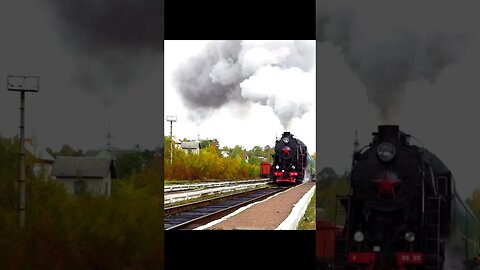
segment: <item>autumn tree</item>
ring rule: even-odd
[[[259,173],[259,169],[258,165],[252,164],[247,162],[242,158],[246,151],[240,146],[236,146],[229,157],[225,158],[219,154],[218,143],[210,143],[207,147],[201,148],[199,154],[190,153],[186,153],[180,149],[176,148],[173,149],[173,161],[170,165],[170,149],[165,149],[164,163],[165,165],[165,179],[188,180],[233,179],[238,179],[258,177]],[[164,144],[169,146],[169,139],[165,137]]]
[[[472,209],[472,212],[477,216],[475,217],[480,218],[480,188],[476,188],[473,192],[471,196],[472,197],[467,198],[466,203],[467,201],[468,206]]]

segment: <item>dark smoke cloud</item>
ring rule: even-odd
[[[219,41],[208,43],[206,47],[201,53],[182,64],[176,71],[174,75],[174,85],[179,92],[184,102],[190,110],[190,118],[194,120],[202,120],[212,112],[231,102],[237,102],[246,106],[251,103],[257,103],[271,107],[284,127],[288,128],[293,118],[302,116],[310,110],[314,92],[314,79],[307,75],[314,65],[314,43],[306,41],[253,41],[249,42],[237,41]],[[296,95],[291,94],[296,90]]]
[[[241,48],[240,41],[226,41],[224,42],[212,42],[207,45],[204,52],[197,56],[182,64],[175,74],[175,78],[176,86],[188,106],[193,109],[207,110],[219,108],[229,101],[234,99],[237,100],[241,99],[239,93],[240,89],[238,85],[242,78],[238,64],[238,54]],[[217,78],[215,81],[210,75],[212,71],[215,67],[219,68],[221,66],[225,71],[225,75],[223,79]]]
[[[411,82],[426,82],[433,84],[445,68],[459,60],[462,51],[466,43],[466,36],[458,33],[450,33],[439,30],[433,30],[422,33],[410,27],[395,26],[375,24],[368,24],[357,10],[349,6],[329,6],[325,4],[317,11],[317,28],[318,40],[322,42],[330,42],[339,49],[350,68],[355,73],[366,88],[368,100],[377,106],[382,122],[391,122],[400,108],[402,98],[407,84]]]
[[[124,91],[135,87],[135,82],[144,79],[156,69],[161,71],[156,62],[163,51],[163,1],[153,0],[117,0],[113,1],[103,0],[49,0],[57,18],[56,25],[60,28],[62,37],[67,45],[71,46],[76,61],[75,68],[74,80],[82,90],[101,95],[105,105],[111,104],[118,91]]]

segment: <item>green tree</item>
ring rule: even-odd
[[[200,148],[203,149],[208,148],[211,144],[215,145],[218,150],[219,146],[219,143],[217,139],[209,139],[205,140],[201,140],[200,143]]]
[[[338,176],[334,169],[330,167],[325,167],[319,172],[318,176],[318,180],[323,181],[328,181],[338,177]]]
[[[200,143],[200,148],[203,149],[204,149],[210,146],[211,142],[211,140],[201,140]]]
[[[317,205],[320,214],[317,217],[318,220],[336,221],[341,224],[344,222],[346,216],[342,206],[339,204],[337,204],[336,195],[344,195],[348,194],[349,190],[349,179],[343,176],[337,177],[331,178],[327,181],[321,181],[317,180]]]
[[[133,152],[129,153],[125,153],[121,154],[117,157],[116,161],[118,176],[120,178],[125,178],[130,177],[133,173],[140,172],[143,167],[144,166],[146,161],[144,159],[141,152]]]
[[[244,155],[244,150],[241,146],[237,145],[235,145],[235,146],[232,150],[231,154],[230,155],[231,158],[235,158],[239,157],[242,158],[243,153]]]
[[[273,159],[272,155],[276,154],[275,153],[275,149],[273,148],[268,147],[268,148],[265,147],[264,149],[266,157],[268,162],[273,163]]]
[[[77,151],[74,148],[67,144],[64,144],[61,148],[57,155],[62,156],[75,156],[77,155]]]
[[[141,156],[145,163],[145,164],[150,163],[153,159],[155,151],[154,150],[150,150],[146,149],[141,152]]]

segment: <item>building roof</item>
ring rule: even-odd
[[[142,152],[138,149],[126,149],[112,148],[110,149],[88,150],[86,151],[85,156],[93,157],[97,156],[104,156],[108,153],[112,154],[114,156],[119,156],[123,154],[132,153],[137,153]]]
[[[57,177],[66,178],[72,177],[74,178],[78,177],[93,178],[102,178],[106,176],[109,171],[111,172],[111,177],[116,178],[117,176],[115,163],[114,163],[112,158],[104,157],[73,157],[57,156],[56,160],[53,165],[52,174]]]
[[[25,150],[35,157],[38,161],[39,160],[52,162],[56,159],[44,149],[38,151],[34,151],[36,150],[34,146],[29,142],[26,142],[25,145]]]
[[[198,149],[200,144],[199,142],[182,142],[181,144],[181,148],[184,149]]]

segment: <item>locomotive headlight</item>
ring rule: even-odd
[[[377,155],[380,160],[385,161],[389,161],[393,159],[395,157],[396,153],[396,149],[394,145],[390,143],[381,143],[377,148]]]
[[[277,166],[274,168],[279,169],[279,165],[275,165]]]
[[[408,242],[413,242],[415,239],[415,235],[414,233],[409,231],[409,233],[408,231],[405,235],[405,240]]]
[[[295,167],[296,166],[292,165],[292,169],[295,169]]]
[[[362,242],[364,239],[364,234],[360,231],[356,231],[353,237],[356,242]]]
[[[286,144],[290,143],[289,142],[289,138],[285,137],[284,139],[283,137],[283,142]]]

